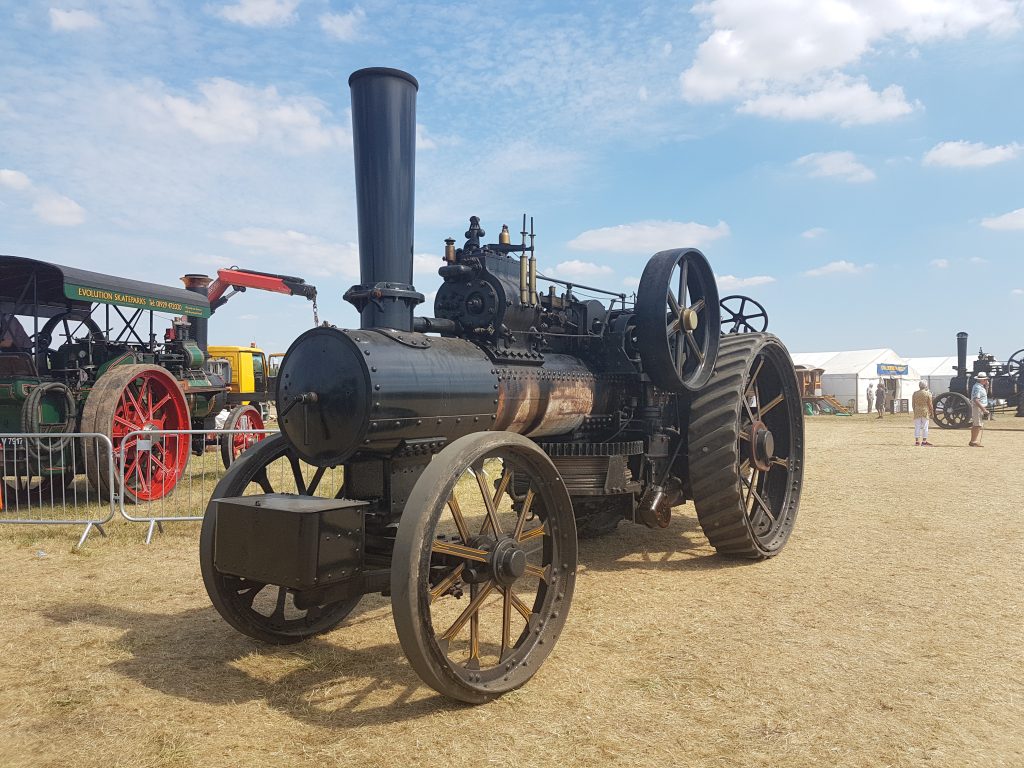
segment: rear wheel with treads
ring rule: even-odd
[[[692,400],[689,433],[690,486],[701,527],[714,548],[721,554],[758,559],[770,558],[781,551],[794,527],[802,484],[804,438],[800,391],[790,356],[781,342],[773,335],[748,333],[722,337],[714,377]]]

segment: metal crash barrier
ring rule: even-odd
[[[116,487],[113,447],[109,437],[98,433],[52,433],[0,433],[0,524],[21,525],[81,525],[86,526],[76,546],[81,548],[93,527],[105,536],[102,526],[113,518],[115,511],[114,497],[96,489]]]
[[[202,520],[215,486],[225,474],[225,463],[230,463],[243,451],[278,431],[249,429],[245,430],[139,430],[127,433],[122,439],[118,457],[118,499],[120,513],[126,521],[148,523],[146,544],[151,542],[154,531],[162,531],[163,522]],[[196,444],[204,446],[200,455],[191,455]]]

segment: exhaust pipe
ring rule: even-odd
[[[958,375],[963,376],[967,375],[967,352],[968,334],[965,332],[959,332],[956,337],[957,341],[957,361],[958,359],[957,369]]]
[[[425,299],[412,285],[413,265],[414,203],[416,120],[415,112],[418,83],[411,74],[391,68],[369,68],[356,71],[349,78],[352,106],[360,267],[360,284],[350,288],[343,297],[360,311],[360,329],[388,328],[411,331],[413,307]]]

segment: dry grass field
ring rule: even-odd
[[[1004,417],[987,429],[984,449],[967,448],[967,433],[933,430],[934,448],[913,448],[910,418],[809,418],[806,485],[796,532],[779,558],[755,565],[717,558],[702,535],[690,507],[680,507],[669,530],[653,531],[625,524],[612,536],[582,543],[580,574],[567,628],[553,654],[528,686],[480,708],[451,704],[421,684],[401,654],[386,600],[368,597],[340,630],[284,650],[262,646],[236,633],[214,612],[202,587],[197,557],[198,523],[175,523],[146,547],[144,526],[120,522],[73,554],[74,529],[0,527],[0,561],[4,576],[0,666],[0,766],[100,766],[498,766],[593,765],[664,766],[1024,766],[1024,618],[1022,608],[1024,545],[1024,420]]]

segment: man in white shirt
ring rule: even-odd
[[[984,417],[988,415],[988,392],[990,384],[990,380],[986,372],[981,372],[976,375],[976,380],[971,389],[972,417],[971,428],[971,439],[969,443],[970,447],[983,447],[980,441],[984,423]]]

